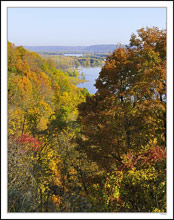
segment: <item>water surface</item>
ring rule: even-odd
[[[65,53],[64,56],[69,56],[82,57],[84,55],[82,54],[77,54],[69,53]]]
[[[81,83],[77,84],[77,87],[82,88],[87,88],[89,92],[89,93],[94,94],[95,94],[95,93],[97,90],[95,86],[93,85],[96,83],[96,79],[97,79],[101,70],[101,67],[91,67],[87,68],[82,67],[78,68],[79,73],[80,72],[83,72],[85,76],[85,80],[88,80],[88,82]]]

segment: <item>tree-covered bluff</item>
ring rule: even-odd
[[[77,174],[72,165],[72,160],[76,161],[77,153],[73,151],[74,146],[70,141],[74,136],[78,130],[78,126],[76,120],[78,113],[77,107],[80,102],[84,101],[88,91],[84,89],[77,88],[75,85],[71,84],[72,78],[63,72],[55,68],[55,64],[51,61],[48,62],[35,53],[26,51],[22,46],[18,47],[9,42],[8,45],[8,203],[10,212],[22,211],[59,211],[65,209],[60,205],[61,203],[60,197],[53,191],[59,186],[63,187],[63,195],[67,197],[67,203],[74,203],[75,206],[74,200],[71,202],[71,194],[68,189],[72,183],[66,184],[67,181],[77,181]],[[74,189],[70,188],[73,191],[80,186],[74,183]],[[67,179],[69,175],[72,180]],[[62,201],[66,201],[65,197]],[[69,205],[65,210],[68,210]],[[67,195],[64,191],[67,191]]]
[[[8,47],[8,166],[8,204],[9,212],[144,212],[166,212],[166,31],[155,28],[138,29],[138,35],[133,34],[130,39],[130,44],[125,48],[121,47],[116,49],[106,60],[104,65],[96,82],[97,93],[92,95],[70,83],[70,77],[62,71],[56,69],[54,62],[45,60],[35,53],[26,51],[23,47],[16,47],[9,42]]]

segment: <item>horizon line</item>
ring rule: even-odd
[[[41,46],[35,45],[24,45],[22,46],[31,47],[57,47],[55,46],[64,47],[81,47],[96,46],[105,46],[110,45],[111,47],[111,45],[115,46],[120,45],[127,45],[125,44],[118,43],[116,44],[99,44],[85,45],[77,45],[73,46],[69,45],[39,45]]]

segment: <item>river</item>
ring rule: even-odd
[[[95,94],[95,93],[97,90],[95,86],[94,85],[99,75],[100,70],[101,72],[101,67],[91,67],[87,68],[83,67],[79,67],[81,68],[78,68],[78,70],[80,73],[83,72],[85,76],[85,80],[88,80],[88,82],[81,83],[77,84],[77,87],[82,88],[87,88],[89,92],[89,93],[94,94]]]
[[[99,75],[100,70],[101,72],[101,67],[82,67],[82,66],[78,68],[78,70],[80,73],[83,72],[85,76],[85,80],[88,80],[88,82],[81,83],[77,84],[77,87],[82,88],[87,88],[89,92],[89,93],[94,94],[97,90],[95,86],[94,85]],[[65,53],[64,56],[72,56],[81,57],[84,55],[82,54],[71,54]]]

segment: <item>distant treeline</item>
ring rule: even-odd
[[[66,71],[72,68],[77,68],[80,66],[87,67],[91,67],[102,66],[104,63],[104,61],[108,55],[108,54],[89,55],[87,54],[82,57],[69,56],[59,55],[41,54],[40,54],[43,58],[48,59],[50,59],[55,62],[57,70],[58,69],[64,70]]]

